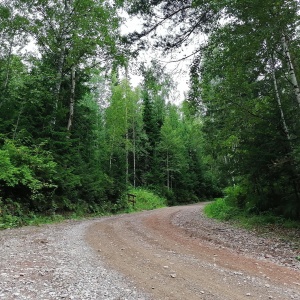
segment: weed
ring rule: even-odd
[[[167,203],[167,200],[155,194],[151,191],[145,189],[139,188],[133,188],[128,191],[128,193],[136,195],[135,199],[136,203],[135,201],[134,207],[132,204],[128,204],[127,201],[127,194],[124,194],[122,198],[124,204],[124,200],[127,203],[125,211],[127,212],[138,211],[148,210],[165,207]]]

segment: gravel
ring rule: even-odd
[[[300,257],[300,231],[296,229],[285,229],[273,227],[268,228],[266,227],[264,231],[260,232],[245,230],[247,229],[238,228],[229,222],[221,222],[217,220],[207,218],[202,211],[189,212],[187,216],[186,211],[181,211],[180,213],[176,214],[172,221],[173,224],[182,228],[188,232],[191,236],[198,237],[214,245],[218,245],[236,252],[262,260],[265,260],[273,262],[279,265],[285,266],[296,270],[300,270],[300,261],[296,258]]]
[[[99,299],[149,299],[137,289],[128,280],[116,272],[106,268],[104,263],[100,261],[98,256],[90,249],[84,240],[84,234],[88,227],[93,221],[69,221],[58,224],[0,231],[0,299],[10,300],[23,299],[38,300],[55,299],[78,299],[82,300]]]
[[[0,231],[0,300],[26,300],[67,299],[82,300],[103,299],[107,300],[114,299],[143,299],[147,300],[151,297],[140,290],[126,277],[112,270],[101,260],[101,256],[89,247],[85,239],[85,233],[95,220],[88,220],[84,221],[66,221],[62,223],[37,227],[32,226],[28,227]],[[245,255],[273,262],[279,265],[283,265],[291,269],[300,270],[300,262],[296,259],[300,254],[297,241],[299,232],[293,232],[295,239],[291,242],[268,232],[263,235],[237,228],[229,223],[219,222],[205,217],[202,212],[197,210],[193,212],[183,210],[173,216],[172,223],[184,229],[191,236],[199,237],[211,244],[226,248],[234,252],[239,252]],[[290,293],[290,299],[298,299],[299,294]],[[172,278],[176,280],[177,274],[170,273]],[[244,274],[230,274],[242,278]],[[249,298],[254,297],[249,293]],[[271,295],[268,299],[273,299]]]

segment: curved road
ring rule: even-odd
[[[255,299],[300,299],[300,272],[265,261],[245,256],[229,248],[208,242],[200,236],[196,237],[191,230],[174,225],[176,218],[183,220],[189,216],[196,216],[203,207],[203,204],[188,206],[167,208],[152,211],[101,219],[92,224],[87,231],[86,240],[105,261],[107,265],[122,273],[138,287],[150,294],[153,299],[179,299],[183,300],[204,299],[224,300]]]

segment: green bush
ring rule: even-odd
[[[229,220],[233,220],[242,227],[250,229],[259,227],[262,228],[265,226],[279,226],[283,228],[300,228],[300,222],[295,221],[278,216],[275,215],[271,212],[266,212],[258,214],[253,214],[237,208],[237,207],[232,206],[228,203],[226,198],[220,198],[215,201],[207,205],[204,209],[206,215],[211,218],[228,221]]]
[[[122,200],[118,203],[126,209],[124,210],[131,211],[137,211],[148,210],[165,207],[167,205],[167,201],[166,199],[155,194],[151,191],[141,188],[133,188],[128,190],[128,193],[136,195],[135,199],[136,201],[134,207],[131,203],[127,203],[127,193],[123,195]]]
[[[246,203],[247,195],[247,193],[243,187],[239,185],[234,185],[236,186],[230,186],[224,189],[226,203],[230,206],[232,206],[237,207],[241,209],[245,207]]]
[[[228,220],[232,218],[239,213],[239,212],[238,208],[228,205],[225,199],[223,198],[218,198],[213,202],[205,206],[204,212],[208,217],[223,220]]]
[[[48,199],[56,187],[53,183],[53,179],[56,172],[56,165],[51,156],[50,153],[43,150],[39,147],[34,146],[30,148],[26,146],[18,145],[14,142],[10,140],[4,140],[2,145],[0,145],[0,196],[4,205],[6,210],[13,209],[6,214],[16,215],[14,209],[19,205],[21,205],[22,209],[28,209],[45,210],[49,208],[49,203]]]

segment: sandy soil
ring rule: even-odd
[[[204,217],[202,213],[203,204],[189,206],[175,207],[127,215],[104,218],[94,222],[88,227],[85,239],[98,255],[99,259],[103,259],[109,267],[119,272],[154,299],[185,299],[189,300],[198,299],[230,300],[241,299],[300,299],[300,279],[299,262],[292,256],[298,253],[288,248],[285,243],[275,243],[273,239],[262,238],[235,228]]]

